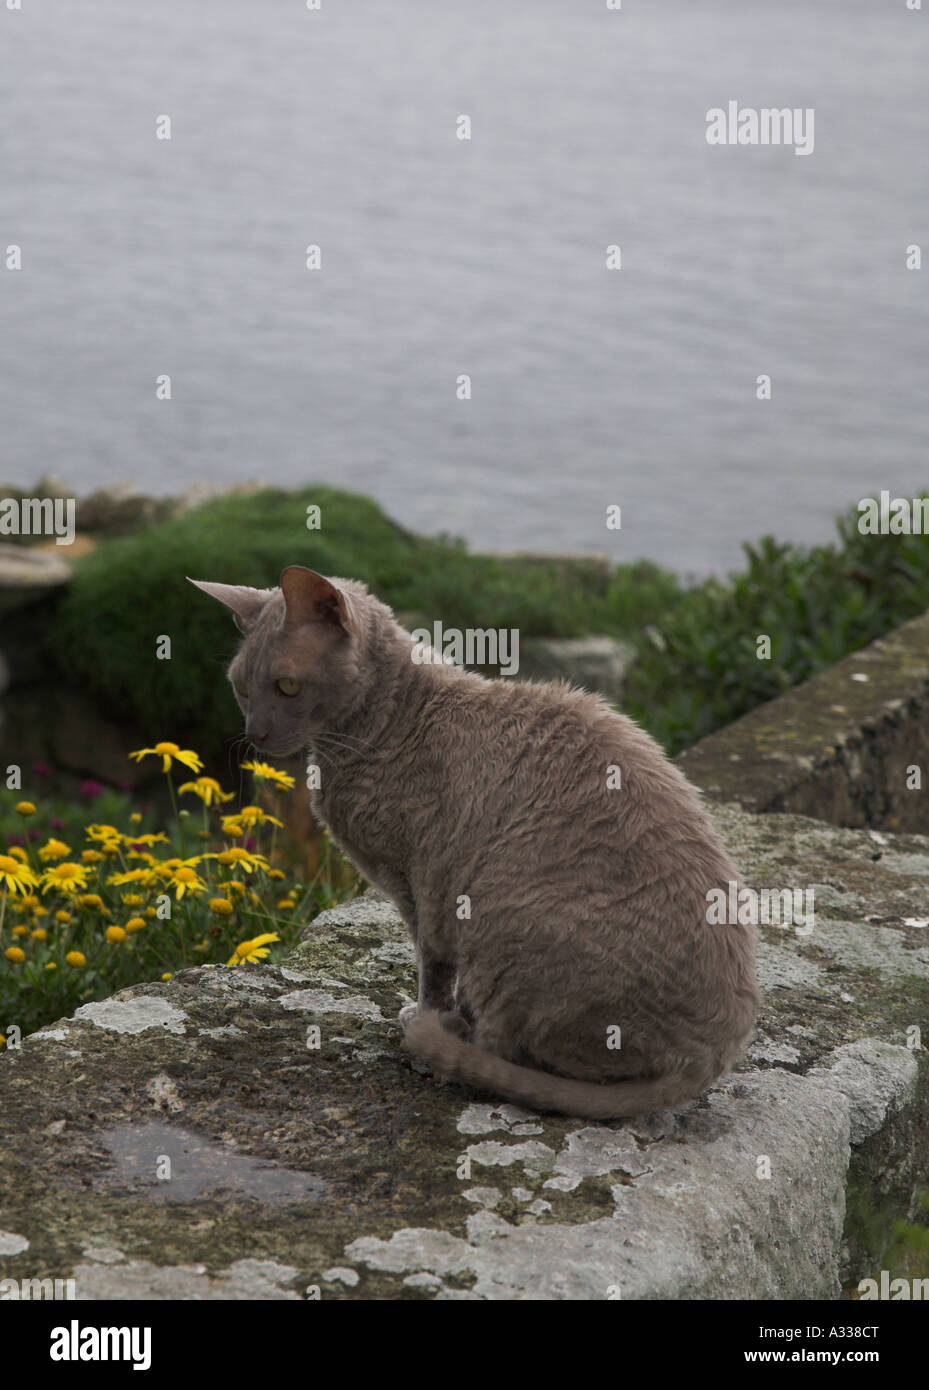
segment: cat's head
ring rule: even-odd
[[[312,735],[337,726],[366,693],[365,648],[371,605],[380,607],[359,582],[327,578],[299,565],[284,569],[278,588],[265,590],[194,580],[189,581],[228,607],[244,639],[227,672],[236,699],[246,721],[246,735],[265,754],[282,757],[303,751]]]

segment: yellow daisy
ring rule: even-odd
[[[239,847],[234,847],[217,854],[216,858],[219,864],[226,866],[241,864],[246,872],[252,872],[255,867],[265,870],[269,867],[265,857],[257,853],[247,851]]]
[[[178,788],[180,794],[190,793],[199,797],[204,804],[208,806],[233,799],[233,793],[224,793],[217,780],[202,775],[195,781],[185,783]]]
[[[17,857],[5,854],[0,854],[0,886],[5,886],[15,893],[26,893],[27,889],[36,886],[38,881],[36,876],[30,868]]]
[[[131,752],[127,755],[138,762],[146,755],[160,756],[163,760],[163,771],[168,772],[175,760],[190,768],[194,773],[199,774],[202,767],[201,758],[192,750],[181,750],[178,745],[172,742],[160,742],[152,748],[147,748]]]
[[[63,862],[45,871],[42,880],[43,891],[56,891],[69,895],[76,893],[79,889],[83,890],[86,886],[88,870],[83,866],[74,862]]]
[[[96,894],[81,894],[75,900],[75,905],[82,908],[105,912],[107,911],[101,897]]]
[[[70,847],[59,840],[50,838],[46,845],[38,850],[38,857],[44,862],[48,862],[65,858],[71,853]]]
[[[255,962],[269,955],[269,951],[265,943],[278,941],[280,937],[275,933],[261,935],[251,940],[241,943],[237,946],[233,955],[226,964],[230,966],[239,965],[246,961]]]
[[[261,824],[270,823],[280,827],[284,826],[282,821],[265,813],[263,809],[257,806],[246,806],[241,809],[237,818],[249,828]]]
[[[265,762],[255,760],[241,763],[242,768],[251,771],[257,781],[267,780],[287,790],[293,790],[295,783],[293,776],[277,769]]]
[[[182,900],[186,893],[198,894],[207,890],[207,883],[197,874],[195,868],[183,865],[174,872],[169,881],[169,886],[175,888],[177,901]]]
[[[114,826],[107,824],[92,824],[87,827],[85,832],[86,838],[106,846],[111,844],[116,845],[120,844],[124,838],[121,832]]]

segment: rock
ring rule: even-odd
[[[81,531],[107,536],[127,534],[151,525],[169,513],[166,502],[140,494],[131,483],[123,482],[94,492],[78,501],[76,509],[77,526]]]
[[[846,1187],[868,1187],[899,1216],[911,1214],[916,1191],[926,1183],[925,1053],[907,1046],[909,1025],[923,1019],[929,969],[928,933],[904,924],[929,875],[929,839],[889,837],[883,860],[874,865],[869,836],[786,815],[758,818],[730,807],[718,809],[721,828],[752,885],[817,878],[837,884],[821,938],[765,927],[757,1059],[679,1111],[604,1125],[530,1112],[422,1073],[402,1049],[396,1013],[415,993],[415,955],[395,908],[374,892],[318,917],[284,966],[206,967],[179,972],[170,982],[135,986],[31,1037],[0,1058],[0,1099],[11,1143],[0,1156],[0,1226],[30,1244],[5,1262],[7,1275],[74,1278],[78,1297],[294,1298],[319,1288],[327,1298],[649,1299],[710,1298],[829,1298],[871,1270],[863,1230],[846,1221]],[[97,1247],[119,1253],[101,1265],[84,1252]],[[868,925],[867,917],[893,918],[893,927]]]
[[[704,739],[680,755],[681,769],[717,800],[739,802],[747,811],[794,811],[844,825],[919,831],[929,827],[925,791],[907,786],[907,771],[914,765],[920,767],[922,789],[929,785],[929,613],[905,624],[811,679]]]
[[[635,648],[630,644],[608,636],[592,636],[578,639],[526,639],[521,643],[519,677],[523,679],[548,680],[562,679],[602,694],[613,703],[620,702],[625,676],[635,655]]]
[[[71,581],[73,571],[69,563],[57,554],[30,546],[0,542],[0,614],[5,615],[14,610],[28,607],[48,597]]]
[[[254,479],[233,486],[200,482],[192,484],[177,498],[171,502],[171,516],[181,516],[210,501],[227,496],[246,495],[266,489],[275,485],[266,480]]]

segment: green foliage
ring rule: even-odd
[[[64,680],[82,685],[105,711],[157,742],[167,726],[214,762],[241,721],[223,673],[238,641],[228,611],[187,584],[185,576],[264,588],[273,585],[286,564],[300,563],[326,574],[360,579],[414,625],[440,619],[446,627],[518,627],[523,637],[538,635],[571,636],[632,626],[636,606],[655,616],[678,584],[651,565],[633,566],[626,584],[593,562],[535,561],[469,555],[462,540],[417,537],[389,519],[370,498],[325,487],[314,487],[291,493],[275,490],[223,498],[135,535],[108,542],[77,562],[75,578],[58,611],[47,647]],[[306,507],[313,502],[322,508],[322,529],[306,530]],[[156,660],[156,638],[171,637],[172,659]]]
[[[238,640],[227,611],[187,585],[185,576],[268,588],[287,564],[302,563],[323,573],[363,580],[413,627],[440,619],[446,627],[517,627],[523,639],[605,633],[632,640],[640,650],[627,687],[626,708],[673,753],[781,693],[929,607],[929,536],[863,536],[854,509],[838,521],[838,543],[807,549],[766,538],[744,546],[746,565],[726,580],[710,579],[688,590],[674,575],[646,562],[607,569],[594,559],[471,555],[460,539],[418,537],[392,521],[369,498],[320,485],[291,493],[275,490],[223,498],[140,533],[107,543],[77,563],[76,577],[59,609],[47,648],[63,679],[84,686],[106,712],[157,741],[168,726],[215,764],[241,721],[223,673]],[[322,529],[306,530],[306,507],[313,502],[322,508]],[[163,634],[172,638],[172,660],[155,660],[156,639]],[[755,639],[762,633],[772,637],[772,660],[758,660]]]
[[[633,669],[627,692],[627,708],[673,753],[831,665],[929,608],[929,536],[862,536],[857,529],[857,511],[852,510],[838,522],[840,544],[805,549],[764,537],[757,545],[743,544],[747,568],[730,576],[727,584],[712,579],[687,593],[667,609]],[[755,639],[763,633],[772,637],[772,659],[758,660]]]

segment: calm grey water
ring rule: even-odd
[[[882,487],[906,495],[929,483],[926,373],[929,341],[929,14],[891,0],[627,0],[619,14],[600,0],[327,0],[313,13],[299,0],[28,0],[14,13],[0,3],[0,247],[22,245],[23,270],[1,270],[0,476],[23,485],[52,469],[81,490],[129,477],[156,493],[258,476],[287,485],[320,479],[370,492],[413,528],[459,533],[481,548],[604,549],[620,560],[644,555],[698,575],[739,561],[739,541],[766,532],[807,542],[828,538],[836,510]],[[815,153],[801,158],[788,147],[708,147],[705,112],[733,98],[743,106],[814,107]],[[926,269],[905,270],[907,244],[922,244]],[[155,401],[157,374],[172,375],[172,401]],[[306,244],[322,246],[322,271],[304,268]],[[172,141],[155,140],[157,115],[172,116]],[[773,377],[772,401],[755,399],[758,374]],[[609,503],[622,506],[622,531],[604,527]],[[458,374],[472,376],[472,400],[455,399]],[[608,244],[621,245],[623,269],[605,269]],[[473,121],[470,143],[454,135],[459,113]]]

